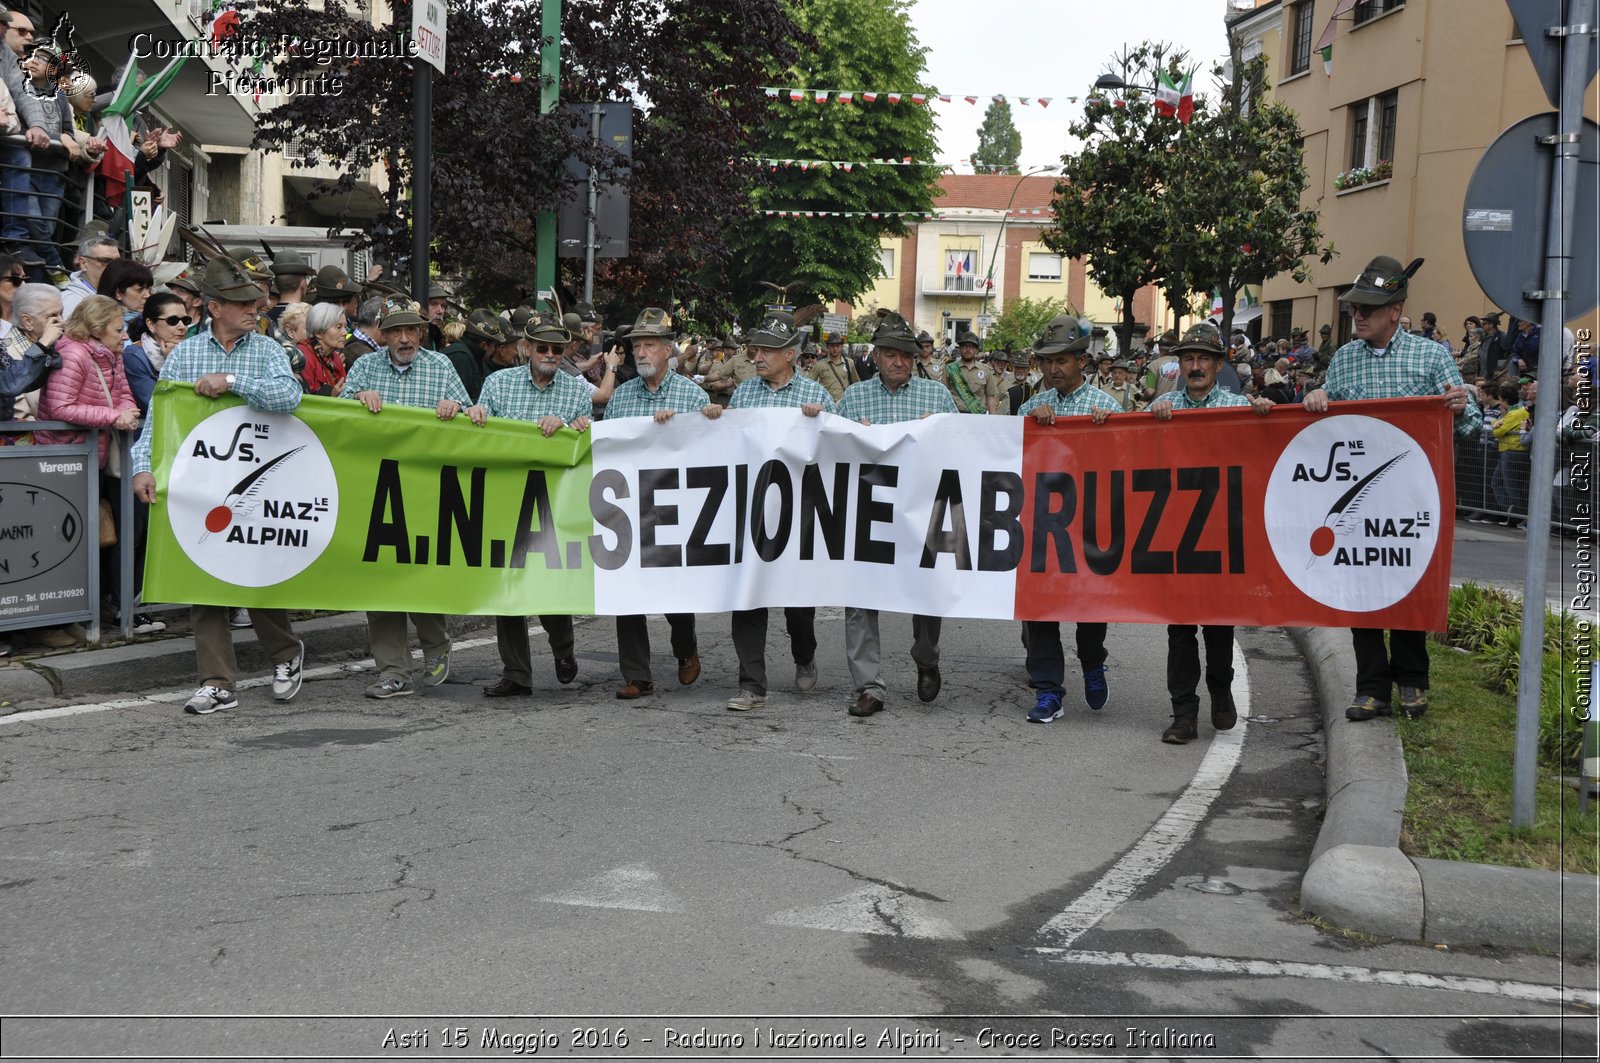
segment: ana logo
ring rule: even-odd
[[[301,573],[320,556],[332,540],[337,521],[338,493],[333,469],[319,438],[293,415],[267,414],[239,405],[213,415],[196,426],[184,440],[173,464],[168,490],[168,514],[175,538],[190,559],[206,573],[237,586],[262,587],[279,583]]]
[[[1306,595],[1328,607],[1353,612],[1372,612],[1404,600],[1421,579],[1433,557],[1438,539],[1439,489],[1429,459],[1412,437],[1387,422],[1364,416],[1334,416],[1311,424],[1296,435],[1275,465],[1265,494],[1265,519],[1273,552],[1284,574]]]

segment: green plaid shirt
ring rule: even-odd
[[[710,402],[706,392],[691,380],[676,372],[666,371],[660,386],[654,393],[647,389],[643,378],[635,377],[617,387],[605,408],[604,419],[612,420],[630,417],[650,417],[663,408],[679,413],[697,412]]]
[[[178,343],[163,363],[158,379],[191,383],[206,375],[214,373],[233,373],[236,379],[230,390],[243,398],[253,408],[268,412],[290,413],[297,408],[304,393],[283,346],[254,331],[241,336],[231,351],[224,350],[209,327]],[[151,431],[154,419],[147,416],[131,452],[134,474],[151,471]]]
[[[1201,400],[1197,401],[1191,398],[1186,386],[1158,398],[1155,402],[1170,401],[1174,409],[1197,409],[1239,407],[1251,406],[1250,400],[1243,396],[1229,391],[1215,383],[1209,393]]]
[[[888,424],[918,419],[925,414],[958,412],[948,389],[935,381],[912,376],[898,391],[892,392],[883,383],[880,375],[850,386],[845,392],[837,410],[840,416],[873,424]]]
[[[413,361],[406,367],[395,366],[385,348],[359,357],[350,369],[340,398],[353,398],[361,392],[376,391],[385,403],[431,409],[445,399],[455,400],[464,407],[471,404],[471,400],[452,363],[444,355],[425,348],[419,349]]]
[[[797,408],[809,404],[819,404],[825,412],[836,413],[836,407],[832,398],[821,384],[796,372],[786,384],[776,390],[759,377],[749,379],[740,384],[733,393],[729,403],[729,409],[774,408]]]
[[[1459,370],[1449,353],[1442,345],[1413,334],[1397,330],[1385,352],[1379,355],[1365,340],[1354,340],[1340,347],[1335,353],[1323,386],[1330,400],[1338,401],[1440,395],[1451,386],[1465,386]],[[1476,435],[1482,423],[1482,412],[1469,395],[1468,406],[1455,416],[1456,435],[1469,438]]]
[[[1018,410],[1018,415],[1029,415],[1034,408],[1045,406],[1052,408],[1058,416],[1080,416],[1090,414],[1093,409],[1106,409],[1113,412],[1123,412],[1123,408],[1114,398],[1086,382],[1069,395],[1063,395],[1056,389],[1043,390],[1025,402]]]
[[[531,371],[527,367],[519,366],[493,372],[485,381],[478,401],[491,416],[536,422],[549,415],[559,417],[565,425],[591,414],[592,404],[588,389],[574,376],[558,371],[549,385],[540,388],[533,380]]]

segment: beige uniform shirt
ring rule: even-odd
[[[944,381],[961,413],[998,411],[1006,390],[1001,375],[979,359],[968,363],[957,360],[946,366]],[[962,373],[973,396],[982,407],[975,412],[968,406],[953,382],[953,373]]]
[[[841,400],[845,389],[851,384],[859,382],[860,378],[852,361],[848,358],[841,356],[837,362],[826,358],[818,360],[805,374],[823,386],[836,403]]]
[[[731,379],[737,384],[756,376],[756,369],[743,352],[707,367],[704,372],[705,379],[704,384],[708,385],[723,380]],[[712,400],[721,405],[726,405],[731,398],[733,391],[719,392],[706,388]]]

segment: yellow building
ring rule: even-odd
[[[1236,0],[1229,8],[1228,28],[1245,58],[1265,54],[1273,95],[1299,115],[1309,181],[1304,203],[1320,208],[1323,233],[1339,254],[1329,265],[1314,263],[1311,283],[1299,284],[1284,273],[1263,285],[1263,335],[1286,336],[1292,325],[1315,331],[1330,322],[1339,340],[1349,337],[1349,315],[1339,312],[1337,298],[1372,257],[1385,253],[1405,264],[1420,256],[1426,263],[1411,281],[1407,309],[1414,322],[1432,310],[1452,343],[1459,341],[1463,317],[1496,308],[1479,287],[1468,264],[1462,237],[1466,187],[1483,152],[1505,128],[1530,115],[1552,111],[1504,0],[1261,0],[1243,10]],[[1361,168],[1378,171],[1373,179],[1354,185],[1344,175]],[[1597,115],[1593,87],[1586,96],[1588,117]],[[1326,63],[1317,48],[1331,40],[1331,57]],[[1595,314],[1570,326],[1595,328]]]

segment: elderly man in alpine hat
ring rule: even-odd
[[[1475,438],[1483,418],[1448,350],[1438,343],[1399,329],[1410,278],[1423,263],[1418,258],[1405,268],[1393,257],[1377,256],[1367,266],[1340,300],[1351,308],[1355,338],[1336,351],[1322,386],[1306,393],[1303,404],[1308,413],[1321,414],[1340,401],[1434,395],[1452,413],[1456,435],[1463,439]],[[1386,648],[1383,629],[1359,628],[1351,630],[1357,666],[1356,695],[1345,716],[1355,722],[1393,714],[1392,693],[1398,687],[1400,709],[1411,720],[1422,716],[1428,707],[1429,668],[1425,632],[1393,630]]]
[[[1218,329],[1207,321],[1191,327],[1171,349],[1178,361],[1183,388],[1163,394],[1150,405],[1149,412],[1162,422],[1171,422],[1174,410],[1189,410],[1252,407],[1258,416],[1267,414],[1274,404],[1268,399],[1250,399],[1221,387],[1216,379],[1228,356]],[[1162,742],[1182,745],[1196,738],[1199,701],[1197,690],[1201,672],[1196,625],[1168,625],[1167,683],[1172,705],[1172,723],[1161,735]],[[1203,625],[1203,636],[1206,652],[1205,678],[1211,705],[1211,723],[1216,730],[1230,730],[1237,721],[1237,710],[1231,694],[1233,630],[1231,625]]]

